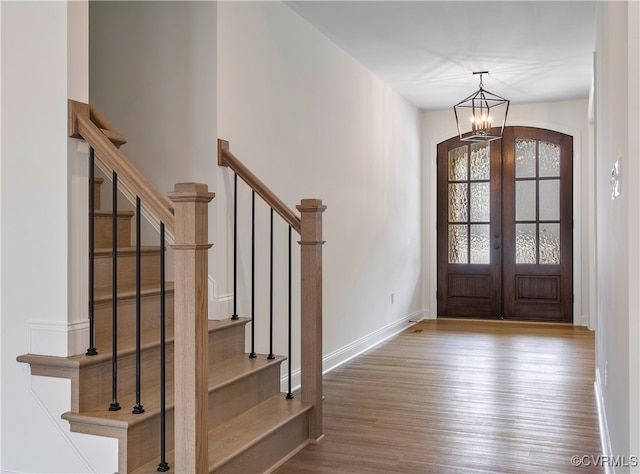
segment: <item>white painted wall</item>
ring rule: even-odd
[[[2,63],[1,59],[2,55],[2,2],[0,2],[0,211],[2,208],[2,149],[1,143],[2,131],[2,92],[3,88],[2,83]],[[2,220],[0,215],[0,329],[1,329],[2,313],[2,247]],[[2,395],[3,391],[2,386],[2,377],[0,377],[0,446],[2,446],[2,410],[3,406],[2,401]],[[3,356],[1,331],[0,332],[0,370],[3,366]],[[2,449],[0,449],[0,471],[2,471]]]
[[[608,437],[606,454],[617,456],[640,456],[640,369],[640,305],[639,301],[640,279],[640,258],[638,248],[640,240],[640,191],[638,185],[640,178],[640,149],[638,135],[640,127],[639,71],[640,63],[639,35],[640,29],[640,10],[636,2],[603,2],[598,5],[596,60],[596,170],[597,216],[597,377]],[[610,182],[611,170],[616,160],[621,160],[621,195],[612,201]],[[619,468],[615,472],[628,472]]]
[[[594,247],[593,228],[589,225],[593,222],[594,208],[592,188],[589,184],[592,180],[591,171],[593,167],[588,119],[588,99],[580,100],[530,104],[511,104],[506,125],[513,126],[528,126],[550,129],[574,136],[574,158],[573,162],[574,184],[574,292],[576,296],[574,307],[574,324],[592,326],[594,311],[590,302],[589,274],[595,272],[593,252],[588,251]],[[436,266],[437,262],[436,233],[436,178],[437,144],[457,134],[453,109],[448,110],[423,112],[422,116],[423,172],[422,176],[424,208],[423,214],[424,248],[424,284],[425,300],[428,304],[430,317],[436,317],[436,304],[435,295],[437,284]]]
[[[128,140],[121,150],[164,196],[172,191],[177,182],[198,182],[207,184],[210,191],[215,191],[217,160],[216,107],[216,3],[210,1],[138,2],[90,2],[90,100]],[[216,215],[211,211],[209,219],[209,239],[213,243]],[[157,233],[143,233],[143,243],[156,245]],[[103,185],[107,202],[110,198],[109,181]],[[209,266],[213,269],[215,253],[209,252]],[[167,261],[168,276],[172,275],[172,263]]]
[[[629,297],[629,383],[630,387],[629,398],[631,402],[629,408],[629,427],[630,453],[640,453],[640,244],[640,193],[640,187],[631,185],[630,201],[636,205],[631,207],[630,212],[632,216],[629,220],[629,275],[628,279],[630,288]],[[631,180],[636,183],[640,182],[640,2],[628,2],[628,21],[627,58],[629,83],[627,87],[629,143],[629,175]]]
[[[86,2],[3,2],[1,13],[2,78],[1,181],[1,291],[2,391],[1,395],[2,433],[0,470],[4,472],[70,472],[115,471],[115,442],[70,433],[68,423],[60,419],[60,414],[70,408],[70,382],[66,380],[31,376],[27,365],[16,363],[16,356],[29,352],[67,356],[67,331],[79,316],[75,312],[75,297],[71,289],[73,268],[77,263],[73,247],[77,242],[72,234],[74,212],[72,201],[76,194],[75,184],[83,180],[76,140],[67,139],[67,98],[87,99]]]
[[[218,129],[220,138],[229,140],[231,151],[292,208],[303,198],[321,198],[328,208],[323,216],[324,246],[324,345],[325,368],[330,368],[393,332],[406,327],[408,320],[422,318],[420,220],[420,116],[418,111],[284,4],[277,2],[221,2],[218,6]],[[222,168],[219,173],[217,208],[220,213],[217,250],[221,267],[230,257],[230,221],[223,216],[232,179],[228,170]],[[232,289],[230,275],[216,274],[219,294],[229,293]],[[246,253],[241,262],[242,287],[248,282],[249,273]],[[259,242],[266,246],[268,229],[259,232]],[[262,287],[257,290],[262,297],[268,290]],[[248,232],[249,220],[245,221],[244,233]],[[248,194],[238,199],[248,201]]]
[[[88,337],[89,331],[87,315],[88,297],[86,289],[88,285],[88,233],[88,215],[87,211],[88,193],[88,147],[84,141],[68,138],[68,198],[67,207],[68,250],[69,248],[67,273],[68,281],[68,316],[66,354],[71,355],[84,353],[88,347]],[[68,98],[84,102],[88,101],[88,2],[81,1],[67,3],[67,84]]]

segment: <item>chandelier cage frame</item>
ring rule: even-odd
[[[488,71],[473,73],[480,76],[479,89],[458,103],[453,106],[459,138],[463,141],[479,142],[486,141],[490,141],[502,138],[506,122],[510,101],[496,94],[490,92],[483,88],[482,74],[488,74]],[[471,128],[471,132],[463,132],[461,126],[461,116],[469,114],[470,110]],[[503,107],[504,112],[501,125],[497,126],[493,126],[492,110],[502,112]]]

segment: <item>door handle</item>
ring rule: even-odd
[[[500,245],[499,243],[495,243],[494,245],[494,249],[500,249]]]

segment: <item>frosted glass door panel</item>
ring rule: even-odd
[[[490,218],[490,183],[486,182],[477,183],[473,182],[470,185],[470,202],[471,214],[470,218],[471,222],[489,222]]]
[[[536,224],[516,224],[516,240],[515,244],[516,252],[516,264],[535,264],[537,261],[537,239]]]
[[[468,222],[468,183],[456,183],[454,184],[449,184],[449,222]]]
[[[470,164],[471,180],[475,181],[480,180],[490,180],[490,160],[489,147],[488,143],[473,143],[471,146],[471,160]]]
[[[465,264],[490,264],[489,222],[491,217],[490,160],[489,143],[473,143],[452,149],[448,153],[447,187],[448,191],[448,263]]]
[[[449,225],[449,263],[459,263],[464,264],[468,263],[468,244],[467,225]]]
[[[516,178],[531,178],[536,176],[536,140],[520,139],[516,139],[515,148],[515,174]]]
[[[529,264],[556,265],[560,264],[560,147],[556,144],[540,140],[516,138],[515,143],[515,211],[516,233],[515,259],[517,264]]]
[[[551,180],[539,180],[539,217],[540,221],[558,221],[560,218],[560,179],[553,179]]]
[[[555,144],[541,141],[539,147],[539,177],[560,177],[560,147]]]
[[[539,259],[540,264],[560,264],[560,224],[553,223],[551,224],[540,224],[539,228],[540,232],[539,239],[540,254]]]
[[[475,264],[490,264],[490,228],[489,224],[472,224],[470,227],[470,263]]]
[[[465,146],[449,151],[449,181],[463,181],[467,180],[468,163],[467,152],[467,147]]]
[[[525,181],[516,181],[516,221],[536,221],[536,180],[527,180]]]

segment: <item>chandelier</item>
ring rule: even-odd
[[[489,74],[488,71],[473,72],[474,75],[480,75],[479,89],[475,92],[454,106],[454,112],[459,136],[462,141],[490,141],[501,138],[504,130],[510,101],[492,93],[484,89],[482,79],[483,74]],[[464,122],[468,120],[471,126],[471,131],[467,132],[463,132]]]

